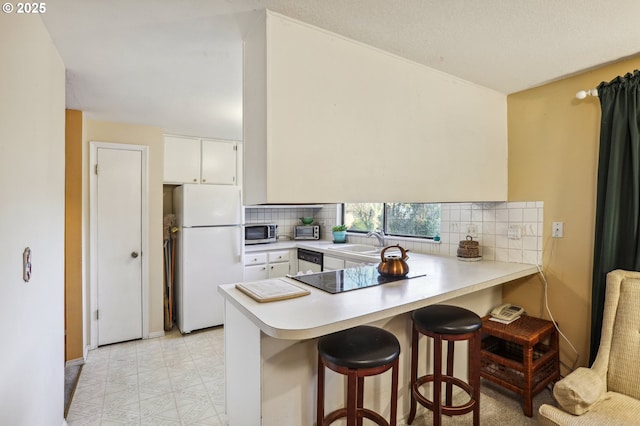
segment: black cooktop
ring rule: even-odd
[[[426,275],[411,274],[401,277],[385,276],[378,273],[377,269],[377,265],[366,265],[340,270],[301,275],[291,276],[291,278],[303,283],[333,294],[364,288],[380,285],[400,280],[413,278]]]

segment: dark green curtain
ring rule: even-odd
[[[594,361],[599,345],[601,331],[607,273],[615,269],[640,271],[640,72],[637,70],[622,77],[618,77],[608,83],[602,83],[597,87],[602,111],[597,189],[597,194],[592,291],[592,312],[590,364]]]

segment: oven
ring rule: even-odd
[[[297,249],[298,253],[297,257],[298,259],[298,272],[303,273],[313,272],[314,273],[322,271],[323,263],[323,253],[305,249],[299,248]]]
[[[318,240],[320,237],[320,229],[319,225],[298,225],[294,227],[294,239],[299,240]]]

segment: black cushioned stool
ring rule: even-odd
[[[433,425],[440,426],[442,413],[449,416],[466,414],[473,410],[473,426],[479,426],[480,372],[480,357],[482,320],[478,315],[466,309],[454,306],[442,305],[432,305],[412,312],[413,327],[412,338],[411,373],[411,408],[407,424],[412,424],[416,414],[417,402],[431,410],[433,414]],[[420,333],[433,339],[433,358],[434,372],[417,378],[418,362],[418,344]],[[453,376],[454,346],[456,341],[468,341],[469,345],[468,357],[469,361],[468,369],[468,383]],[[452,406],[452,390],[454,385],[462,389],[469,395],[469,399],[464,405]],[[433,397],[431,401],[420,393],[420,387],[428,382],[433,382]],[[442,374],[442,341],[447,341],[447,360],[446,375]],[[446,385],[445,403],[442,404],[442,383]]]
[[[390,426],[396,426],[397,408],[398,374],[398,363],[400,351],[400,344],[393,334],[380,328],[368,326],[360,326],[328,335],[319,339],[318,344],[317,421],[318,426],[328,425],[340,418],[346,417],[348,426],[362,425],[362,418],[370,419],[379,425]],[[364,391],[364,378],[382,373],[392,368],[392,380],[390,416],[389,423],[378,413],[363,407]],[[324,417],[324,398],[325,366],[333,371],[347,376],[347,407],[335,410]]]

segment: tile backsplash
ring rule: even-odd
[[[274,223],[278,225],[278,240],[293,240],[293,226],[302,224],[299,219],[302,217],[314,217],[314,224],[321,225],[321,239],[327,240],[332,238],[331,231],[331,227],[338,222],[338,207],[334,204],[329,204],[316,207],[299,206],[285,207],[271,207],[267,206],[255,207],[245,207],[245,223],[251,224],[256,223]]]
[[[459,242],[466,239],[467,235],[472,235],[473,239],[479,241],[483,259],[519,263],[542,264],[543,201],[529,202],[444,203],[441,207],[441,223],[440,242],[414,238],[397,238],[389,237],[387,241],[389,245],[398,243],[410,250],[416,252],[456,256]],[[279,238],[284,239],[293,239],[293,226],[300,224],[299,217],[315,217],[315,223],[321,225],[322,239],[331,240],[331,227],[340,221],[338,205],[329,204],[311,208],[295,206],[290,208],[249,207],[245,208],[245,223],[278,223]],[[348,234],[348,242],[368,244],[376,244],[374,240],[358,234]]]
[[[505,202],[483,203],[458,203],[442,204],[441,217],[441,253],[455,256],[460,241],[465,239],[470,234],[480,243],[483,259],[520,263],[542,264],[543,201],[537,202]]]

